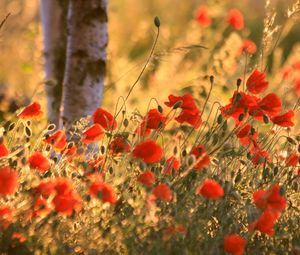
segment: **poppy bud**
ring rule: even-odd
[[[161,24],[160,21],[160,19],[156,16],[154,19],[154,23],[157,28],[159,28]]]

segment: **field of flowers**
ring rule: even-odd
[[[123,95],[113,102],[114,107],[99,107],[92,116],[82,119],[75,123],[70,131],[45,122],[45,112],[41,103],[35,99],[28,105],[15,111],[6,106],[0,131],[0,254],[24,255],[63,254],[235,254],[300,254],[300,134],[299,130],[300,92],[300,46],[295,46],[286,60],[281,62],[282,53],[278,47],[284,26],[274,26],[275,14],[266,12],[261,46],[248,39],[243,14],[237,8],[229,9],[222,16],[203,5],[198,7],[187,29],[194,29],[193,34],[179,42],[180,46],[161,51],[160,36],[164,36],[163,24],[157,16],[154,20],[155,37],[147,60],[138,66],[141,70],[136,81],[119,92]],[[299,0],[286,11],[288,22],[300,12]],[[174,85],[170,90],[161,87],[170,79]],[[117,72],[118,66],[112,66],[111,73]],[[112,82],[107,90],[114,89]],[[187,77],[197,77],[187,81]]]

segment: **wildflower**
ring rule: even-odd
[[[167,241],[168,240],[174,235],[179,234],[185,234],[187,232],[187,228],[183,225],[181,224],[177,224],[179,225],[172,225],[166,228],[163,235],[163,240]]]
[[[294,126],[292,119],[294,116],[294,112],[293,110],[289,110],[289,111],[281,115],[276,116],[272,118],[271,119],[272,122],[277,125],[283,127],[290,127]]]
[[[168,99],[170,100],[164,104],[168,106],[169,107],[173,107],[177,104],[181,102],[181,103],[178,108],[182,109],[181,113],[174,119],[178,122],[182,124],[182,123],[186,122],[198,129],[202,122],[200,112],[194,101],[193,97],[191,94],[187,93],[187,94],[178,97],[173,95],[169,95]]]
[[[252,153],[253,153],[252,163],[256,166],[261,165],[262,165],[266,162],[264,161],[271,161],[270,156],[269,158],[269,154],[267,150],[253,149]]]
[[[280,112],[282,107],[282,103],[279,97],[274,93],[269,93],[260,101],[258,103],[259,108],[262,114],[261,115],[265,114],[271,117],[274,116],[278,115]],[[253,113],[254,116],[258,116],[259,114],[254,115]]]
[[[144,185],[150,187],[154,184],[155,180],[155,175],[152,171],[146,170],[148,171],[145,171],[139,175],[138,180],[137,178],[138,182],[139,182]]]
[[[44,217],[48,215],[50,213],[51,209],[50,209],[47,201],[44,197],[40,196],[35,200],[33,208],[33,211],[31,215],[32,218],[39,217]]]
[[[89,194],[94,197],[96,197],[100,199],[104,202],[107,202],[111,204],[115,204],[117,201],[117,197],[113,189],[109,184],[99,181],[93,183],[92,184],[89,189]]]
[[[294,152],[290,154],[288,158],[287,158],[285,163],[286,163],[287,166],[291,166],[293,167],[297,166],[300,161],[300,155],[299,157],[298,153]]]
[[[151,129],[156,130],[160,128],[165,126],[166,119],[163,115],[163,114],[158,111],[157,109],[150,109],[143,121],[141,125],[141,127],[148,129]]]
[[[54,193],[55,189],[55,183],[52,181],[42,181],[34,188],[33,189],[33,193],[36,194],[40,195],[44,198],[48,198],[50,195]]]
[[[120,137],[116,137],[110,144],[109,147],[110,151],[114,154],[122,153],[126,153],[130,152],[130,146],[128,142],[125,138]]]
[[[11,224],[13,220],[12,211],[10,207],[6,206],[0,206],[0,230],[4,230]]]
[[[11,238],[11,239],[16,240],[21,243],[25,242],[27,239],[23,234],[17,232],[13,232]]]
[[[228,24],[234,28],[234,29],[239,30],[243,29],[244,27],[244,19],[242,14],[239,10],[235,9],[230,9],[227,15],[227,20]]]
[[[86,144],[89,144],[100,140],[104,134],[104,132],[102,128],[99,124],[94,124],[91,126],[83,132],[83,135],[82,142]]]
[[[51,165],[47,158],[43,156],[43,154],[42,153],[37,151],[38,152],[35,152],[29,157],[27,161],[30,167],[31,168],[41,172],[46,172],[50,169]]]
[[[6,146],[2,143],[0,145],[0,158],[4,157],[9,155],[9,152]]]
[[[268,83],[265,79],[265,74],[255,69],[252,73],[247,80],[246,84],[247,88],[250,92],[254,94],[258,94],[263,92],[267,89],[268,85]]]
[[[79,195],[73,191],[72,191],[65,193],[61,194],[57,194],[52,201],[53,204],[56,212],[62,215],[71,216],[74,212],[78,212],[81,210],[82,206],[82,201]]]
[[[273,228],[277,220],[280,216],[280,212],[276,211],[267,210],[263,212],[263,213],[257,220],[250,224],[249,225],[248,227],[250,231],[257,230],[270,236],[273,236],[274,234],[275,233]]]
[[[61,195],[71,193],[73,189],[72,186],[71,182],[68,179],[64,178],[58,178],[53,182],[54,184],[54,189],[56,192],[56,194]]]
[[[61,151],[64,150],[67,144],[67,141],[65,132],[62,130],[57,130],[57,131],[49,136],[45,141],[47,144],[51,144],[55,150]]]
[[[172,193],[168,185],[164,183],[160,184],[153,189],[152,193],[155,197],[167,202],[171,201],[173,196],[172,197]]]
[[[210,17],[209,16],[207,6],[202,5],[201,7],[200,5],[196,12],[195,18],[198,23],[203,27],[207,27],[211,25],[212,22]]]
[[[17,172],[12,169],[8,167],[4,167],[0,168],[0,196],[12,195],[16,192],[18,185],[18,176]]]
[[[41,116],[44,113],[42,113],[40,104],[36,102],[33,102],[33,103],[24,108],[18,115],[19,118],[24,119],[30,119],[32,118]]]
[[[146,141],[139,143],[141,144],[136,145],[132,153],[133,157],[136,158],[143,160],[146,163],[155,163],[161,160],[161,159],[163,155],[163,150],[160,145],[159,145],[152,140],[146,140]]]
[[[215,200],[220,198],[224,196],[224,191],[222,187],[215,181],[210,179],[206,179],[198,188],[197,187],[196,194],[201,195],[206,198]]]
[[[117,128],[117,124],[112,114],[102,108],[97,108],[92,117],[94,123],[96,124],[96,123],[102,126],[104,129],[109,130],[114,130]]]
[[[162,173],[168,175],[172,174],[172,171],[178,172],[181,165],[179,161],[176,157],[172,156],[170,158],[166,160],[166,162],[162,171]]]
[[[230,235],[226,235],[224,238],[224,251],[225,251],[234,255],[241,255],[245,252],[244,251],[246,245],[246,241],[244,238],[237,234],[232,234]]]
[[[276,183],[271,189],[267,190],[259,190],[253,193],[253,199],[256,206],[261,209],[264,210],[270,209],[275,210],[281,211],[285,209],[287,205],[287,201],[284,197],[280,195],[280,186]]]
[[[250,54],[254,54],[255,53],[257,49],[256,45],[252,40],[246,39],[245,39],[242,44],[241,49],[240,47],[240,52],[245,52]]]
[[[191,155],[194,155],[196,158],[196,166],[195,164],[194,169],[199,170],[201,170],[209,166],[210,162],[210,158],[206,151],[205,147],[203,145],[199,145],[195,147],[191,150]]]

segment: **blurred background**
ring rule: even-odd
[[[146,108],[145,100],[141,100],[142,95],[148,102],[153,96],[161,102],[171,93],[181,90],[195,90],[204,96],[208,86],[205,78],[207,74],[214,74],[222,92],[235,85],[235,79],[243,73],[245,64],[242,59],[236,59],[236,53],[231,52],[240,47],[241,42],[245,37],[253,40],[259,49],[262,41],[263,23],[265,13],[265,2],[261,0],[245,0],[241,1],[217,0],[200,1],[196,0],[142,0],[109,0],[109,28],[110,34],[108,50],[108,63],[106,87],[104,98],[104,107],[112,109],[116,103],[116,96],[125,95],[127,90],[137,77],[146,59],[156,34],[156,29],[152,22],[155,15],[159,16],[162,24],[160,36],[155,56],[131,99],[135,106],[141,105],[142,109]],[[4,97],[17,99],[6,103],[11,110],[30,101],[34,97],[42,101],[44,97],[43,88],[44,75],[43,70],[43,49],[38,0],[0,0],[0,20],[4,19],[7,14],[11,14],[0,32],[0,98],[2,102]],[[286,25],[277,51],[268,59],[273,63],[268,69],[270,73],[277,71],[272,69],[274,62],[278,66],[284,66],[300,39],[300,25],[296,26],[292,18]],[[277,12],[273,27],[279,26],[285,23],[287,10],[296,0],[270,0],[270,9],[272,13]],[[227,28],[224,21],[228,11],[232,8],[238,8],[244,16],[246,28],[241,31],[234,31]],[[195,20],[196,10],[202,5],[206,5],[213,22],[209,28],[202,27]],[[258,50],[251,60],[247,62],[249,69],[258,62],[260,51]],[[215,100],[223,96],[215,92]],[[194,46],[206,46],[207,49]],[[275,32],[281,31],[279,27]]]

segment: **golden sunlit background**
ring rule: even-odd
[[[155,56],[131,99],[136,103],[141,94],[147,101],[153,97],[162,100],[171,92],[187,87],[194,87],[201,92],[208,84],[202,79],[206,75],[215,74],[218,86],[234,86],[236,77],[243,74],[245,63],[243,58],[236,59],[236,55],[243,39],[250,38],[259,48],[262,42],[263,20],[266,13],[264,0],[248,0],[237,2],[227,0],[195,1],[167,0],[163,1],[155,0],[148,1],[128,0],[110,0],[109,5],[109,37],[107,78],[104,105],[109,108],[115,106],[116,100],[111,101],[111,95],[124,95],[139,73],[147,57],[156,34],[156,29],[153,23],[153,19],[156,15],[160,17],[162,25],[158,45],[155,52]],[[0,77],[1,91],[5,90],[5,94],[17,98],[28,103],[33,96],[43,98],[43,70],[42,37],[39,13],[39,0],[2,0],[0,4],[0,16],[2,20],[10,12],[10,16],[0,31]],[[278,66],[278,62],[284,63],[300,39],[300,27],[294,25],[294,18],[290,19],[281,31],[282,26],[285,22],[287,9],[294,1],[271,0],[269,10],[277,15],[274,22],[275,29],[273,43],[276,39],[278,33],[283,33],[278,48],[269,59]],[[232,8],[237,8],[243,13],[246,27],[242,32],[230,30],[225,22],[227,11]],[[195,20],[196,10],[203,4],[208,5],[208,12],[213,20],[212,25],[207,28],[201,27]],[[246,67],[250,70],[258,62],[259,50]],[[196,45],[206,46],[208,49],[192,47]],[[218,66],[222,65],[222,71],[218,70]],[[278,72],[275,67],[270,72]]]

